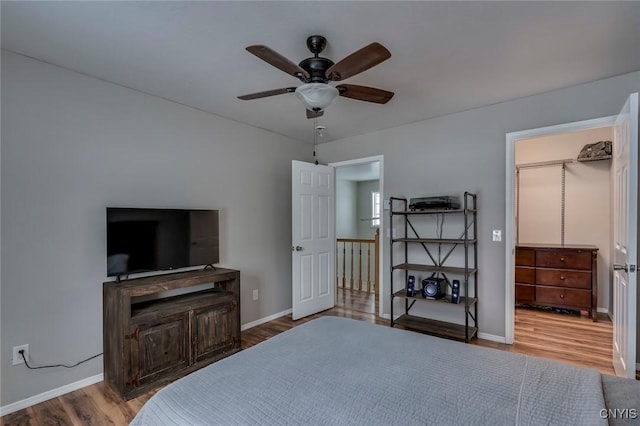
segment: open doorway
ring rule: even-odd
[[[382,256],[381,231],[383,224],[383,190],[382,156],[377,156],[330,164],[335,168],[336,200],[335,222],[336,230],[336,306],[362,313],[380,315],[383,295],[382,288]]]
[[[511,134],[512,162],[506,166],[512,170],[511,185],[507,185],[513,207],[508,214],[507,221],[512,235],[506,239],[516,248],[510,255],[507,264],[511,271],[508,275],[506,297],[507,322],[506,329],[507,343],[514,343],[514,349],[594,367],[613,375],[611,346],[612,328],[608,315],[611,305],[611,257],[613,240],[611,142],[613,138],[612,120],[608,118],[549,128]]]

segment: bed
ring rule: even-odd
[[[132,421],[132,425],[342,425],[422,425],[501,424],[518,425],[594,425],[638,420],[640,413],[640,382],[603,376],[597,371],[548,360],[450,341],[409,331],[338,317],[321,317],[296,327],[191,374],[169,385],[151,397]],[[608,409],[619,410],[613,416]]]

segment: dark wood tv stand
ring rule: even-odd
[[[118,282],[112,281],[103,283],[103,333],[104,355],[104,381],[125,399],[130,399],[154,387],[167,383],[240,350],[240,272],[235,270],[216,268],[139,278]],[[170,291],[188,291],[184,294],[173,295]],[[189,289],[206,283],[205,290],[200,287]]]

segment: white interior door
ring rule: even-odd
[[[297,161],[292,161],[292,316],[294,320],[331,308],[335,306],[335,237],[334,214],[335,192],[333,167]]]
[[[629,378],[635,378],[636,351],[637,291],[636,263],[637,259],[637,238],[638,162],[638,93],[634,93],[629,98],[616,120],[614,131],[613,153],[614,161],[614,230],[613,329],[613,361],[616,375]]]

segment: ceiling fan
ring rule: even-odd
[[[326,46],[327,41],[325,37],[318,35],[313,35],[307,38],[307,47],[315,56],[303,60],[298,65],[266,46],[262,45],[247,46],[246,50],[275,67],[297,78],[305,84],[297,87],[289,87],[244,95],[237,97],[242,100],[250,100],[294,92],[307,108],[307,118],[314,118],[322,116],[325,109],[337,95],[362,101],[385,104],[393,97],[395,93],[372,87],[348,84],[340,84],[335,87],[327,83],[331,81],[341,81],[367,70],[377,65],[391,57],[390,52],[383,46],[376,42],[370,44],[355,52],[336,63],[327,58],[318,56]]]

